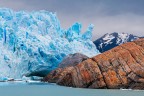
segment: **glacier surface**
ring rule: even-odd
[[[82,26],[80,23],[76,23],[69,28],[68,30],[64,30],[60,25],[60,23],[55,13],[50,12],[42,10],[40,11],[35,11],[31,12],[21,11],[17,12],[7,8],[1,8],[0,11],[0,80],[2,79],[9,78],[13,78],[17,79],[22,77],[25,73],[33,71],[42,66],[46,66],[50,71],[56,68],[66,55],[71,54],[78,53],[76,52],[81,53],[90,57],[99,54],[99,52],[91,40],[92,36],[93,25],[91,23],[89,26],[86,32],[82,34],[81,31]]]

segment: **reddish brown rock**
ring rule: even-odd
[[[144,89],[144,43],[144,39],[140,39],[133,42],[126,43],[112,49],[108,51],[98,55],[92,58],[90,58],[74,66],[62,68],[59,68],[53,71],[44,78],[44,81],[52,82],[61,85],[73,87],[90,88],[125,88],[140,89]]]

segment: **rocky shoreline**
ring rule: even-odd
[[[54,70],[45,77],[44,77],[43,81],[46,82],[55,83],[59,85],[73,87],[85,88],[89,88],[102,89],[102,88],[109,89],[118,89],[122,88],[127,89],[144,89],[144,39],[140,39],[133,42],[129,42],[121,45],[103,53],[91,58],[89,58],[76,65],[68,67],[60,68],[56,68],[58,69]]]

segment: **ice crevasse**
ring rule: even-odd
[[[0,79],[5,78],[13,78],[17,79],[22,78],[23,74],[34,70],[42,66],[47,66],[50,71],[56,68],[57,68],[58,64],[62,61],[65,56],[69,54],[73,54],[78,52],[86,55],[90,57],[99,54],[99,52],[91,40],[92,36],[93,25],[91,23],[89,26],[86,32],[82,34],[81,29],[82,25],[80,23],[76,23],[69,28],[68,30],[64,30],[60,25],[60,23],[55,13],[50,12],[42,10],[40,11],[34,11],[30,12],[22,11],[17,12],[7,8],[1,8],[0,11]]]

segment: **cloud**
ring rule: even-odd
[[[144,10],[143,12],[144,6],[144,0],[0,0],[0,7],[6,7],[11,8],[15,10],[26,10],[30,11],[35,10],[42,10],[42,9],[54,12],[57,12],[58,18],[59,18],[62,25],[62,27],[67,28],[73,24],[75,22],[80,22],[83,24],[83,28],[82,31],[84,32],[89,24],[92,23],[95,25],[94,31],[93,34],[93,40],[94,40],[99,37],[106,33],[117,32],[123,32],[135,34],[140,36],[144,36],[144,27],[143,29],[144,23]]]
[[[89,23],[91,23],[95,25],[93,33],[93,40],[94,40],[107,33],[118,32],[123,32],[133,34],[140,36],[144,36],[144,16],[140,15],[133,14],[129,13],[131,14],[123,14],[115,16],[97,16],[94,18],[84,17],[78,18],[72,17],[72,16],[66,19],[65,17],[61,17],[60,20],[64,22],[61,22],[61,23],[64,28],[68,28],[70,25],[74,23],[74,21],[79,21],[83,24],[83,28],[82,31],[84,32],[86,29]]]
[[[144,23],[144,16],[142,16],[134,14],[121,14],[123,15],[111,16],[101,17],[97,17],[94,22],[95,26],[93,37],[93,39],[97,38],[104,34],[105,33],[120,32],[124,32],[137,35],[140,36],[144,36],[144,27],[143,29]],[[100,34],[97,34],[98,33]]]

